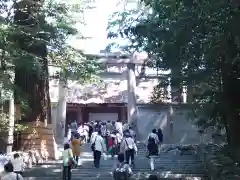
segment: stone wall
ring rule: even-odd
[[[25,151],[30,151],[28,150],[37,151],[41,155],[43,159],[55,159],[56,149],[55,139],[53,134],[52,125],[48,124],[46,127],[43,122],[35,123],[37,122],[32,122],[25,125],[28,127],[28,128],[22,132],[21,131],[20,146],[21,144],[20,150]]]
[[[164,143],[168,144],[199,144],[200,142],[200,134],[198,133],[198,129],[189,119],[188,109],[184,106],[173,106],[173,113],[172,117],[173,125],[171,129],[169,114],[169,107],[166,105],[162,106],[158,105],[146,105],[144,106],[139,106],[138,111],[139,109],[139,118],[138,127],[140,131],[141,138],[142,140],[146,139],[148,134],[152,129],[153,128],[161,128],[163,131],[164,139]],[[211,141],[211,133],[208,133],[204,134],[204,139],[206,143]]]
[[[146,140],[149,133],[153,128],[161,128],[163,131],[164,139],[164,143],[169,144],[196,144],[200,143],[200,136],[198,132],[198,128],[189,120],[188,110],[185,105],[181,106],[173,106],[173,116],[172,114],[173,126],[171,131],[169,119],[169,107],[166,105],[138,105],[138,112],[139,110],[138,116],[139,118],[138,123],[138,127],[141,138],[141,140]],[[211,133],[206,133],[208,134],[204,134],[204,143],[212,142]],[[56,116],[57,111],[52,111],[52,116]]]
[[[162,110],[149,107],[145,106],[147,107],[139,107],[138,110],[138,127],[141,139],[142,140],[146,140],[150,131],[154,128],[159,129],[157,128],[161,128],[163,132],[164,139],[164,143],[169,143],[169,139],[168,136],[169,132],[169,128],[167,120],[167,116],[166,112]]]

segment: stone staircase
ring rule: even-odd
[[[146,157],[146,148],[144,144],[140,143],[139,142],[138,147],[139,151],[136,157],[135,164],[135,168],[133,169],[134,175],[134,179],[142,179],[150,174],[154,174],[158,175],[161,179],[168,180],[172,179],[179,180],[187,179],[185,180],[203,180],[203,166],[201,161],[193,154],[182,154],[177,150],[173,148],[170,148],[172,150],[166,151],[163,149],[168,149],[172,145],[163,145],[159,158],[156,159],[154,172],[150,171],[148,160]],[[86,144],[83,148],[82,161],[82,167],[79,167],[72,170],[72,180],[97,180],[95,179],[103,180],[113,180],[111,173],[115,166],[117,161],[109,157],[105,160],[101,159],[101,165],[99,169],[94,168],[93,165],[92,153],[90,151],[90,145]],[[33,169],[26,172],[25,175],[27,180],[39,180],[43,178],[46,180],[53,180],[62,179],[61,174],[61,164],[54,164],[52,165],[46,165],[41,167],[37,167]]]

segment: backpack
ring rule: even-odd
[[[155,139],[155,138],[150,136],[148,139],[148,144],[156,144]]]
[[[113,174],[114,180],[128,180],[128,173],[124,167],[125,164],[124,163],[122,164],[114,170]]]
[[[152,155],[158,155],[158,145],[156,143],[155,138],[150,136],[148,139],[148,143],[147,147],[149,155],[149,156]]]

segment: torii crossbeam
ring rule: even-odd
[[[135,65],[141,65],[146,64],[147,60],[148,62],[148,57],[146,53],[142,53],[128,54],[126,55],[118,53],[110,53],[106,54],[106,53],[101,54],[102,53],[95,55],[91,54],[90,57],[94,57],[98,59],[98,63],[103,64],[117,65],[123,64],[127,64],[127,70],[128,98],[128,102],[127,106],[128,110],[128,124],[133,126],[136,131],[137,135],[139,132],[137,126],[138,115],[138,111],[136,103],[136,80],[135,69]]]
[[[110,64],[114,65],[119,64],[130,64],[141,65],[146,63],[149,59],[147,55],[148,54],[142,53],[136,53],[131,55],[129,54],[110,53],[101,53],[99,54],[87,54],[87,56],[94,57],[98,59],[98,63],[103,64]]]

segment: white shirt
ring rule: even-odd
[[[107,130],[107,129],[106,125],[102,125],[101,128],[101,132],[103,136],[106,136]]]
[[[84,127],[85,133],[88,134],[89,130],[89,126],[85,124]]]
[[[96,135],[94,139],[93,137],[91,144],[95,143],[95,150],[98,151],[102,152],[106,151],[106,145],[103,138],[99,135]]]
[[[93,132],[90,139],[91,144],[93,144],[96,136],[98,133],[99,132]]]
[[[122,140],[122,135],[119,133],[117,133],[116,136],[117,143],[120,143]]]
[[[4,166],[6,163],[6,161],[7,163],[9,159],[6,157],[8,156],[0,155],[0,175],[3,171],[4,173]]]
[[[23,171],[24,166],[23,159],[21,157],[17,157],[19,158],[13,159],[11,161],[13,165],[14,169],[15,172],[19,172]]]
[[[68,140],[72,139],[71,138],[71,134],[72,130],[70,129],[69,128],[67,135]]]
[[[120,122],[116,122],[115,125],[117,131],[121,134],[123,134],[123,130],[122,123]]]
[[[78,129],[79,130],[77,130],[80,135],[81,136],[85,135],[85,131],[84,126],[81,125]]]
[[[64,144],[69,144],[69,138],[67,137],[65,137],[63,143]]]
[[[4,173],[1,178],[1,180],[17,180],[17,174],[13,172],[9,172],[11,173]],[[24,180],[22,176],[19,174],[18,175],[18,179],[20,180]]]
[[[151,137],[155,139],[155,143],[158,144],[159,142],[159,140],[157,134],[151,132],[148,137],[148,140],[150,136]]]
[[[126,123],[125,123],[122,128],[123,128],[123,132],[124,131],[129,129],[129,125]]]
[[[68,165],[70,158],[73,158],[73,154],[71,149],[67,149],[63,151],[62,154],[63,164],[64,166],[68,166]]]
[[[137,148],[136,143],[135,143],[133,138],[129,137],[128,137],[124,139],[123,140],[121,146],[122,144],[123,148],[125,151],[129,149],[134,149],[135,151],[136,152],[137,152]]]

